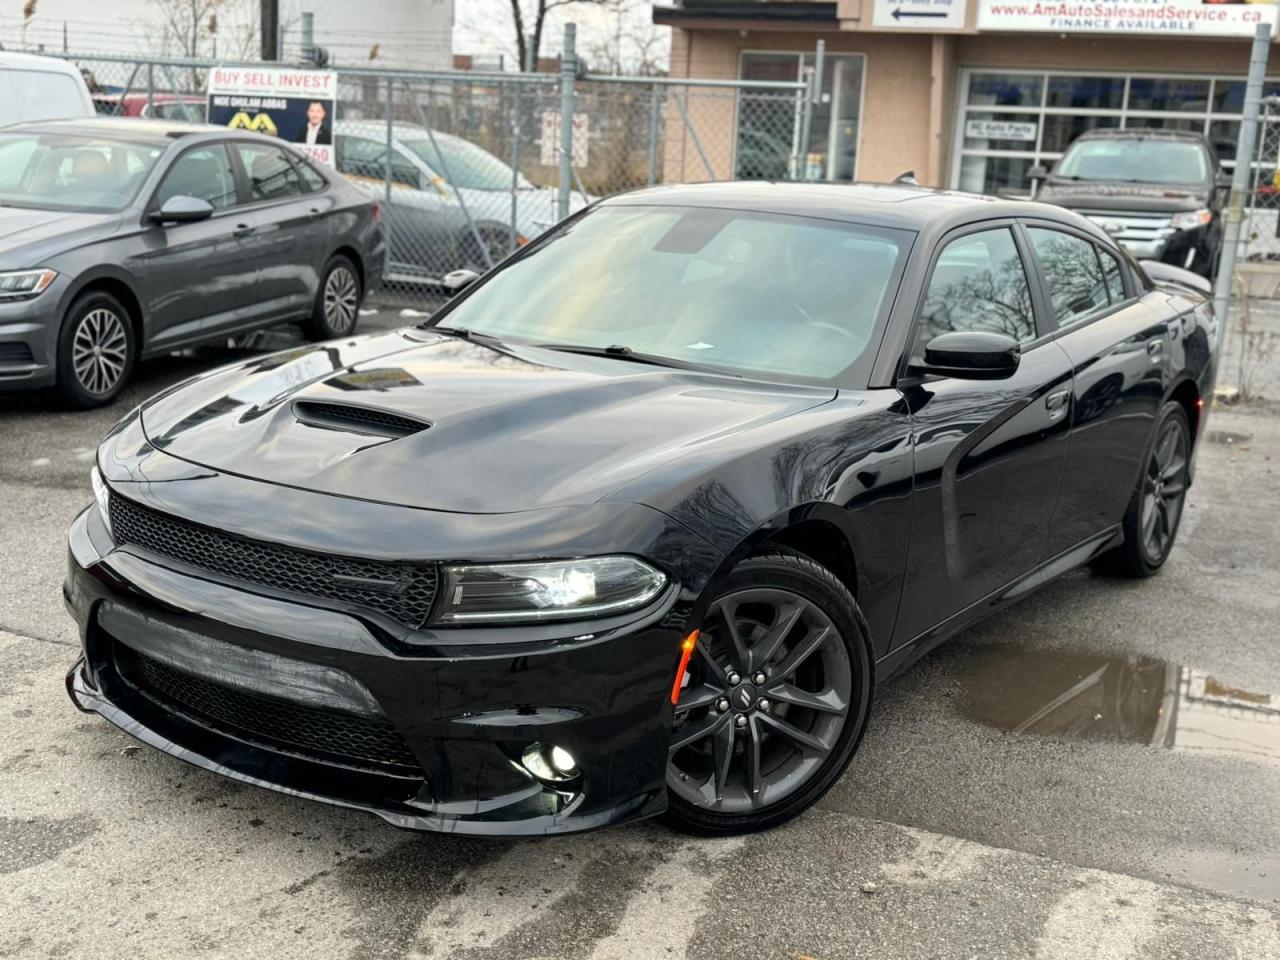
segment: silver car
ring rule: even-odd
[[[155,120],[89,119],[20,125],[0,131],[0,390],[56,386],[70,406],[84,408],[107,404],[120,392],[139,359],[285,322],[300,322],[309,336],[320,341],[352,333],[364,292],[380,283],[386,250],[377,205],[340,177],[318,168],[278,139],[216,127]]]

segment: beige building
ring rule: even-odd
[[[1093,127],[1172,127],[1207,134],[1229,169],[1234,159],[1251,39],[1259,22],[1275,23],[1275,3],[1218,3],[1207,0],[843,0],[678,0],[675,5],[655,7],[654,22],[672,26],[671,76],[796,81],[812,71],[817,40],[826,41],[819,102],[813,109],[807,141],[798,152],[812,178],[884,181],[911,169],[922,183],[989,193],[1026,194],[1030,167],[1055,160],[1076,135]],[[717,178],[772,175],[760,168],[761,145],[793,137],[776,111],[758,108],[762,96],[743,92],[731,108],[723,103],[725,134],[701,145]],[[666,162],[687,179],[698,179],[689,151],[669,142]]]

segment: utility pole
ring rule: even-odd
[[[261,59],[265,61],[274,61],[278,59],[280,25],[279,10],[279,0],[260,0],[260,25],[261,47],[260,51]]]

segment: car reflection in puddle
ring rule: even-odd
[[[1237,757],[1280,767],[1280,695],[1254,692],[1224,683],[1205,671],[1135,655],[1119,657],[1075,652],[1039,651],[1010,646],[973,647],[964,658],[961,710],[974,721],[1012,733],[1132,742],[1195,753]]]

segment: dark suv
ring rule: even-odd
[[[1220,171],[1217,154],[1201,134],[1159,129],[1105,129],[1086,132],[1074,141],[1050,172],[1043,167],[1032,168],[1033,199],[1073,209],[1094,221],[1138,259],[1162,261],[1211,277],[1220,245],[1222,200],[1229,182]]]

